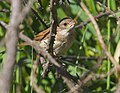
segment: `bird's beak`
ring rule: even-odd
[[[75,25],[77,22],[74,20],[73,19],[70,23],[71,25]]]
[[[76,22],[77,21],[73,20],[69,23],[70,27],[74,27],[76,23]]]

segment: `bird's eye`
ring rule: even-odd
[[[67,26],[67,23],[62,24],[65,26]]]

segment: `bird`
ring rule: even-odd
[[[62,19],[59,23],[56,30],[55,40],[53,46],[53,54],[57,56],[59,56],[64,55],[71,46],[75,39],[75,27],[76,21],[69,17],[66,17]],[[39,44],[39,47],[40,45],[43,49],[47,50],[49,40],[50,32],[50,27],[45,30],[39,33],[34,37],[34,41]]]

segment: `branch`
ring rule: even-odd
[[[55,38],[57,27],[57,13],[56,8],[57,0],[51,0],[50,3],[50,18],[51,22],[50,33],[49,39],[48,43],[49,41],[48,48],[48,52],[52,54],[53,54],[53,46]]]
[[[74,83],[71,81],[71,76],[67,74],[67,72],[62,69],[61,65],[57,63],[55,59],[46,51],[41,47],[34,41],[33,41],[29,38],[21,33],[19,34],[19,38],[26,42],[30,45],[40,54],[45,58],[47,58],[49,62],[53,64],[54,66],[55,64],[55,68],[56,67],[59,74],[61,75],[65,82],[68,86],[71,91],[72,87],[74,87]]]
[[[38,68],[39,60],[40,56],[38,56],[37,55],[36,60],[33,64],[31,75],[31,79],[32,85],[34,89],[37,93],[46,93],[44,91],[40,89],[38,85],[37,85],[35,81],[37,66]]]
[[[120,17],[119,19],[118,17],[114,12],[109,9],[109,10],[106,11],[108,12],[103,12],[99,14],[96,16],[94,16],[94,19],[97,19],[107,15],[113,15],[119,22],[120,20],[119,21]],[[80,25],[75,26],[76,30],[78,28],[81,28],[85,26],[92,21],[90,19],[86,21],[79,24]],[[116,13],[119,12],[118,10]]]
[[[56,8],[57,0],[50,0],[50,18],[51,24],[50,31],[50,35],[49,36],[47,49],[50,54],[53,55],[53,45],[55,40],[55,36],[57,31],[56,32],[57,28],[57,12]],[[49,64],[49,62],[47,63],[46,64],[43,69],[44,69],[43,76],[48,72]]]
[[[102,79],[113,74],[115,72],[115,68],[114,68],[110,70],[110,72],[103,74],[94,74],[93,72],[89,71],[88,72],[84,74],[84,77],[83,75],[79,81],[78,80],[78,85],[76,85],[72,88],[72,92],[71,90],[66,93],[73,93],[75,90],[80,89],[85,86],[87,86],[85,85],[89,83],[88,82],[92,80],[93,81],[95,81],[99,79]],[[118,93],[120,92],[115,92]]]
[[[100,32],[99,28],[94,18],[87,8],[84,4],[85,3],[80,2],[80,4],[83,9],[89,17],[91,21],[94,26],[98,40],[107,57],[109,58],[114,65],[116,69],[118,75],[119,73],[120,75],[120,67],[116,60],[114,58],[111,54],[112,53],[108,52],[107,47],[102,38],[102,36]]]
[[[60,59],[60,60],[72,62],[76,60],[80,60],[78,61],[85,60],[95,60],[95,61],[99,60],[100,57],[92,57],[80,56],[61,56],[59,57],[60,56],[56,57]],[[106,60],[108,58],[102,58],[102,60]]]
[[[7,13],[11,11],[7,9],[0,9],[0,12]]]
[[[100,18],[106,15],[110,15],[111,13],[112,12],[108,11],[104,13],[103,12],[94,17],[96,19]],[[86,21],[79,24],[80,25],[75,26],[76,30],[77,28],[81,28],[91,22],[90,18],[89,20]]]
[[[0,21],[0,26],[5,30],[6,30],[8,25],[2,21]]]
[[[48,27],[42,19],[38,14],[32,7],[31,9],[34,14],[43,25],[47,28],[48,28]]]
[[[119,16],[118,16],[111,10],[107,7],[101,3],[97,1],[97,3],[101,6],[106,10],[109,11],[120,23],[120,19]]]
[[[51,63],[58,67],[61,67],[59,65],[51,55],[40,46],[34,41],[33,41],[29,38],[26,36],[21,32],[20,34],[19,32],[19,38],[24,41],[28,43],[28,45],[30,45],[40,54],[45,58],[47,57]]]
[[[12,6],[12,10],[11,17],[9,25],[8,29],[7,27],[7,32],[5,37],[6,49],[6,55],[5,62],[3,67],[3,71],[1,72],[0,79],[0,92],[3,93],[8,93],[11,87],[12,78],[14,66],[16,58],[16,54],[17,50],[16,52],[18,37],[18,32],[17,32],[19,24],[16,20],[17,19],[18,19],[19,14],[21,10],[21,4],[20,0],[12,0],[11,2]]]
[[[3,93],[8,93],[11,88],[12,80],[13,71],[16,58],[17,46],[18,36],[19,34],[18,29],[19,25],[23,20],[30,10],[29,6],[31,6],[34,0],[32,0],[28,1],[28,4],[25,8],[24,6],[22,13],[21,10],[21,0],[11,0],[12,7],[12,11],[9,25],[7,27],[7,32],[5,36],[6,50],[6,56],[5,61],[3,67],[3,69],[0,75],[0,92]]]
[[[30,9],[31,9],[35,16],[39,21],[40,22],[47,28],[48,28],[48,27],[39,15],[31,6]],[[27,2],[27,0],[24,0],[24,6],[26,6]],[[38,0],[38,4],[40,2],[42,2]]]

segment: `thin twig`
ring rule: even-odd
[[[111,13],[112,12],[108,11],[104,13],[103,12],[94,17],[96,19],[100,18],[106,15],[110,15]],[[89,20],[88,20],[84,22],[79,24],[80,25],[75,26],[76,30],[77,28],[81,28],[91,22],[90,18]]]
[[[37,19],[38,17],[39,22],[41,22],[47,29],[48,27],[42,19],[38,14],[33,8],[29,6],[32,11],[36,17]],[[27,2],[28,1],[24,0],[24,6],[26,6]]]
[[[36,83],[35,80],[36,75],[36,71],[38,67],[39,61],[40,56],[38,55],[36,58],[36,59],[33,64],[31,75],[31,79],[32,85],[34,89],[37,93],[46,93],[40,88],[39,87]]]
[[[0,21],[0,26],[5,30],[6,30],[8,25],[4,22],[2,21]]]
[[[93,81],[100,79],[102,79],[113,74],[115,72],[115,68],[114,68],[110,70],[110,72],[103,74],[93,74],[95,73],[88,71],[90,72],[85,73],[84,76],[83,75],[79,81],[78,80],[78,85],[76,85],[72,88],[72,92],[71,90],[66,93],[72,93],[76,90],[81,89],[81,87],[85,86],[87,83],[88,82],[92,80]]]
[[[83,9],[89,17],[94,26],[95,27],[99,42],[100,42],[101,46],[103,49],[107,57],[111,60],[115,67],[115,69],[112,69],[110,72],[109,74],[108,72],[107,76],[111,74],[112,72],[113,74],[115,70],[119,70],[118,67],[119,69],[119,64],[117,64],[116,60],[113,58],[111,54],[107,51],[106,46],[102,39],[102,37],[97,24],[94,18],[90,13],[84,4],[81,2],[80,4]],[[83,78],[85,79],[79,82],[79,86],[76,86],[72,89],[75,90],[73,89],[78,89],[79,88],[87,82],[94,78],[94,76],[95,76],[97,75],[92,75],[92,73],[89,74],[88,73],[86,78]],[[106,75],[98,75],[96,76],[101,78],[102,76],[102,78],[106,76]],[[72,93],[70,92],[72,91],[68,92],[68,93]],[[117,91],[116,93],[118,93]]]
[[[116,60],[114,58],[111,54],[112,53],[108,52],[107,47],[104,42],[102,38],[102,36],[100,32],[99,28],[94,18],[87,8],[84,4],[85,3],[80,2],[80,4],[83,9],[89,17],[91,21],[94,26],[98,40],[107,57],[109,58],[114,65],[116,69],[118,75],[119,73],[120,75],[120,67]]]
[[[113,93],[120,93],[120,80],[117,85],[116,91]]]
[[[118,17],[115,13],[120,12],[118,11],[114,13],[113,11],[111,13],[111,10],[107,10],[109,11],[103,12],[101,13],[96,16],[93,17],[96,19],[97,19],[107,15],[113,15],[117,20],[120,19],[119,17],[118,19]],[[75,26],[76,29],[81,28],[85,26],[92,21],[90,19],[86,21],[79,24],[80,25]]]
[[[80,56],[61,56],[56,58],[59,58],[60,60],[67,61],[71,61],[69,62],[73,61],[72,62],[76,60],[81,60],[79,61],[84,60],[98,60],[100,58],[98,57],[92,57]],[[108,58],[102,58],[102,60],[106,60]]]
[[[32,7],[31,9],[32,11],[41,23],[47,28],[49,27],[46,25],[46,24],[38,14]]]
[[[43,8],[41,0],[38,0],[38,2],[40,6],[41,9],[43,9]]]
[[[110,12],[110,14],[112,14],[120,23],[120,19],[119,16],[117,16],[115,12],[111,10],[107,7],[101,3],[97,1],[98,4],[104,8],[106,8],[104,9]]]
[[[0,12],[7,13],[11,11],[7,9],[0,9]]]

